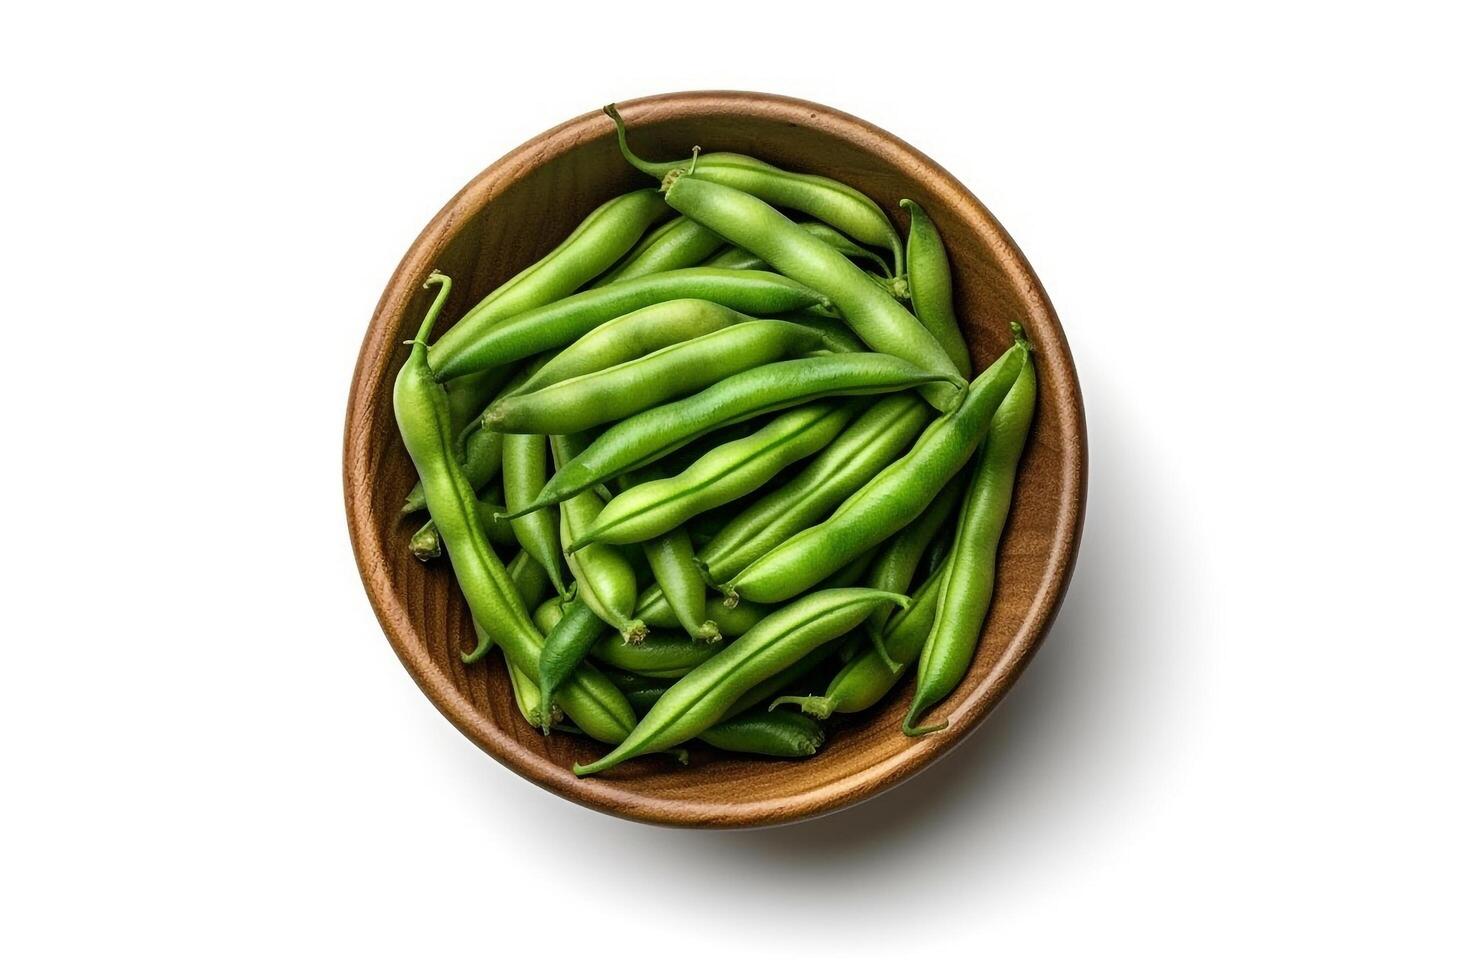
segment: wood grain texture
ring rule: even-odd
[[[471,624],[446,562],[425,566],[410,557],[407,541],[418,521],[399,519],[398,508],[415,475],[399,439],[390,404],[391,383],[430,298],[419,286],[435,267],[453,277],[454,288],[440,324],[450,324],[478,298],[554,246],[596,205],[619,193],[651,183],[619,157],[610,121],[593,111],[534,138],[485,170],[440,211],[403,258],[374,313],[353,377],[345,432],[344,485],[351,538],[366,590],[394,650],[425,693],[462,732],[509,768],[561,796],[611,814],[642,821],[696,827],[743,827],[783,823],[830,812],[887,790],[955,747],[1005,694],[1041,643],[1065,594],[1079,545],[1086,493],[1086,434],[1080,390],[1066,339],[1046,294],[1016,245],[980,202],[936,163],[888,133],[831,108],[771,94],[692,91],[620,103],[639,154],[654,159],[683,158],[691,145],[748,153],[794,170],[820,173],[850,183],[879,201],[903,229],[898,201],[906,196],[921,202],[944,236],[954,268],[957,309],[976,362],[986,363],[1006,349],[1011,319],[1024,323],[1035,348],[1041,394],[1031,439],[1019,474],[1015,505],[1002,543],[996,592],[975,663],[959,689],[927,718],[949,718],[949,728],[918,740],[901,735],[899,724],[913,687],[912,677],[874,711],[836,721],[825,749],[812,759],[791,762],[725,756],[696,746],[688,769],[661,757],[636,760],[600,777],[577,779],[568,766],[601,756],[602,747],[562,733],[545,738],[519,718],[499,658],[465,667],[458,653],[474,645]]]

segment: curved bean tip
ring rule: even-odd
[[[630,165],[650,176],[655,177],[659,176],[660,165],[643,160],[632,151],[627,141],[626,126],[614,103],[603,106],[603,111],[613,122],[616,128],[617,140],[621,154]]]
[[[928,726],[918,727],[914,724],[923,710],[916,702],[902,723],[902,732],[909,737],[919,737],[942,730],[948,726],[950,721],[946,720]]]
[[[505,408],[497,402],[487,407],[481,416],[480,424],[481,430],[493,431],[504,422]]]
[[[768,707],[768,711],[774,711],[779,705],[788,704],[797,706],[801,713],[805,714],[817,719],[826,719],[832,714],[835,704],[832,698],[825,696],[817,696],[785,696],[775,699]]]
[[[1015,321],[1011,321],[1009,326],[1015,343],[1024,347],[1029,353],[1033,348],[1026,334],[1025,328],[1019,323]]]
[[[415,533],[410,541],[410,550],[414,557],[420,561],[426,563],[440,556],[441,552],[441,542],[437,531],[432,527],[426,527]]]

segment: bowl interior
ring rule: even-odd
[[[687,93],[623,103],[634,149],[648,159],[678,159],[692,146],[749,153],[793,170],[816,172],[850,183],[886,207],[901,230],[900,198],[911,197],[923,204],[943,234],[953,264],[957,308],[976,362],[987,363],[1007,347],[1010,320],[1023,322],[1036,349],[1040,386],[1039,405],[1000,559],[996,592],[975,663],[958,691],[931,716],[951,720],[947,730],[918,740],[902,736],[898,725],[913,685],[910,677],[881,707],[833,721],[828,743],[815,758],[797,761],[738,758],[695,747],[688,769],[664,757],[637,760],[599,777],[577,780],[568,767],[602,754],[596,743],[560,733],[546,738],[526,725],[515,709],[502,661],[494,658],[466,667],[458,655],[473,646],[472,628],[446,562],[422,565],[409,554],[409,537],[420,521],[400,518],[398,508],[415,477],[391,416],[390,390],[404,347],[428,305],[420,283],[433,268],[445,271],[455,284],[440,324],[451,324],[480,297],[553,247],[592,209],[613,195],[651,183],[619,157],[610,123],[597,112],[573,120],[520,147],[476,178],[434,220],[412,247],[386,290],[365,341],[354,380],[346,434],[345,479],[350,528],[364,583],[390,641],[421,687],[465,734],[525,777],[576,801],[634,819],[698,826],[735,826],[776,823],[821,813],[866,798],[911,774],[959,742],[1008,688],[1044,635],[1065,590],[1080,533],[1085,485],[1085,436],[1077,381],[1064,336],[1039,283],[1010,239],[979,202],[937,165],[890,135],[834,110],[790,99],[744,93]]]

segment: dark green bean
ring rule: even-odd
[[[534,499],[544,486],[547,479],[548,455],[548,440],[542,435],[506,434],[503,443],[503,485],[507,510],[518,510]],[[566,597],[568,593],[563,577],[560,539],[557,516],[548,509],[541,509],[511,520],[496,522],[507,527],[523,549],[545,568],[559,595]]]
[[[437,340],[428,359],[438,379],[452,378],[515,361],[569,344],[601,324],[628,313],[672,299],[704,299],[754,316],[770,316],[825,304],[825,297],[787,278],[771,272],[694,268],[653,274],[590,289],[492,323],[462,321]]]
[[[922,208],[915,202],[904,198],[899,205],[908,210],[911,217],[910,230],[906,245],[908,290],[915,316],[937,339],[961,375],[969,379],[972,373],[971,357],[953,308],[951,269],[946,250],[937,229]]]
[[[619,631],[625,642],[640,643],[647,634],[645,625],[631,616],[637,597],[636,573],[625,555],[616,548],[605,545],[595,545],[567,555],[567,561],[578,584],[577,598],[584,603],[601,619]],[[600,497],[592,490],[587,490],[560,502],[561,538],[564,549],[580,538],[596,519],[604,506]],[[583,443],[580,436],[557,435],[550,440],[558,471]]]
[[[1010,508],[1017,471],[1034,413],[1037,385],[1033,360],[1027,356],[1019,376],[992,420],[986,444],[963,505],[954,550],[939,595],[935,627],[921,652],[915,696],[902,725],[907,735],[920,735],[946,727],[948,720],[919,729],[915,724],[924,712],[950,695],[963,678],[973,659],[994,590],[997,551]]]
[[[602,664],[653,679],[671,679],[681,677],[723,649],[722,644],[681,636],[652,636],[637,645],[626,644],[616,635],[600,638],[591,648],[591,655]]]
[[[875,644],[851,659],[829,683],[824,695],[788,696],[777,698],[769,707],[792,703],[815,718],[826,718],[833,713],[854,713],[872,707],[890,692],[907,669],[917,658],[932,630],[945,566],[941,565],[941,570],[931,577],[914,593],[910,606],[893,617],[885,631],[881,649]]]
[[[699,736],[698,740],[726,751],[790,758],[811,756],[821,745],[825,737],[820,725],[800,714],[789,712],[770,713],[760,708],[755,708],[716,723]],[[668,689],[671,682],[640,678],[638,683],[623,688],[624,694],[640,716],[646,713]]]
[[[424,486],[429,513],[435,520],[455,574],[475,622],[506,652],[512,663],[529,676],[537,676],[542,639],[505,567],[493,552],[480,522],[475,495],[455,459],[446,393],[434,379],[427,365],[427,339],[447,295],[450,279],[435,272],[426,285],[440,286],[393,387],[393,405],[400,432]],[[635,716],[620,691],[598,673],[579,670],[556,699],[573,722],[595,739],[620,742]]]
[[[660,272],[698,266],[726,244],[718,236],[687,218],[677,217],[647,233],[625,258],[595,282],[594,286]]]
[[[538,693],[542,703],[551,703],[555,694],[581,664],[605,628],[604,622],[581,600],[573,600],[564,604],[558,599],[551,599],[536,610],[535,617],[537,625],[546,635],[541,654]],[[549,721],[543,724],[543,732],[549,734]]]
[[[702,742],[726,751],[786,758],[799,758],[813,756],[824,742],[825,735],[820,724],[804,715],[793,712],[781,712],[769,713],[758,708],[735,717],[718,723],[705,730],[699,737]]]
[[[666,692],[672,681],[638,677],[639,683],[629,687],[622,687],[623,693],[639,716],[644,715],[661,696]],[[635,677],[639,675],[628,675]]]
[[[456,383],[447,387],[451,425],[451,430],[460,433],[460,442],[464,440],[471,430],[467,428],[504,388],[514,365],[505,364],[458,379]]]
[[[666,182],[666,199],[672,207],[764,259],[775,269],[827,296],[856,334],[873,350],[902,357],[952,383],[930,385],[921,392],[940,411],[953,410],[963,397],[955,386],[963,382],[938,341],[886,290],[834,248],[799,228],[795,223],[755,196],[708,180],[676,175]]]
[[[873,404],[793,479],[731,518],[697,554],[713,581],[725,581],[794,534],[826,518],[839,504],[906,451],[931,416],[921,400],[907,393],[890,395]]]
[[[753,320],[663,348],[639,358],[529,392],[514,394],[500,399],[484,414],[484,426],[502,431],[558,433],[579,432],[622,419],[704,389],[721,380],[762,365],[823,349],[824,337],[820,332],[782,320]]]
[[[770,614],[751,631],[718,652],[677,681],[637,724],[626,740],[596,762],[574,766],[573,770],[579,777],[599,772],[633,757],[673,747],[698,735],[722,719],[730,707],[753,687],[795,663],[811,651],[857,626],[878,604],[892,602],[907,606],[906,597],[860,589],[846,589],[809,594]]]
[[[588,488],[659,459],[704,434],[750,418],[825,397],[880,393],[913,387],[940,378],[896,357],[875,353],[840,353],[764,365],[723,380],[692,396],[651,409],[606,429],[585,451],[559,468],[535,503],[537,507],[559,502]]]
[[[609,502],[581,539],[570,544],[571,551],[594,542],[624,544],[647,540],[678,527],[693,516],[739,498],[763,486],[790,464],[818,452],[838,435],[854,414],[855,406],[849,402],[819,402],[784,412],[752,435],[716,447],[676,476],[643,482],[619,494]]]
[[[778,602],[806,590],[863,551],[874,547],[914,520],[973,455],[1003,397],[1009,391],[1026,360],[1026,344],[1021,340],[974,381],[960,408],[932,423],[905,457],[892,464],[841,505],[825,522],[798,533],[733,577],[720,589],[730,596],[746,596],[760,602]]]
[[[745,315],[715,303],[698,299],[676,299],[659,303],[615,318],[591,330],[548,361],[517,391],[532,392],[567,379],[589,374],[643,357],[656,351],[750,319]],[[829,344],[837,334],[829,328],[823,333]]]
[[[788,208],[810,215],[853,239],[892,252],[901,274],[904,258],[897,234],[887,216],[872,199],[851,187],[826,177],[790,172],[749,156],[725,152],[704,153],[696,158],[660,163],[645,161],[634,154],[628,146],[625,127],[614,105],[603,109],[615,124],[620,148],[624,156],[633,166],[657,180],[665,180],[671,171],[697,170],[701,178],[756,195],[775,207]]]

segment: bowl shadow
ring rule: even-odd
[[[674,835],[662,845],[689,849],[688,857],[703,864],[764,865],[767,872],[802,876],[843,867],[845,876],[886,873],[896,865],[926,866],[930,872],[971,874],[994,859],[1005,861],[1088,837],[1105,820],[1121,818],[1147,793],[1150,746],[1156,742],[1157,699],[1169,697],[1178,667],[1173,634],[1155,610],[1159,596],[1168,595],[1173,568],[1166,508],[1146,463],[1105,424],[1094,428],[1087,529],[1068,597],[1050,633],[1020,682],[976,732],[942,761],[878,797],[860,805],[803,823],[753,830]]]

